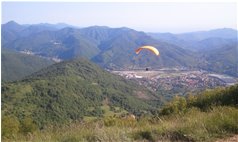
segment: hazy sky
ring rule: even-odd
[[[124,27],[135,28],[133,29],[149,32],[171,32],[175,33],[193,31],[214,29],[215,28],[237,28],[237,7],[236,3],[227,2],[229,3],[222,2],[216,3],[212,2],[204,3],[172,2],[168,3],[162,2],[142,2],[126,2],[122,3],[116,2],[112,3],[106,2],[75,2],[71,3],[63,2],[2,2],[2,23],[5,23],[11,20],[13,20],[21,24],[51,23],[57,23],[62,22],[81,27],[85,27],[95,25],[114,27]]]

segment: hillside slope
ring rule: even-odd
[[[25,80],[9,83],[2,84],[2,115],[4,116],[13,115],[21,121],[25,118],[30,117],[40,128],[48,124],[52,124],[56,123],[60,124],[72,121],[76,121],[82,119],[86,116],[100,117],[105,113],[102,108],[104,106],[109,106],[112,110],[117,111],[121,110],[125,110],[136,115],[139,115],[143,113],[148,113],[153,110],[161,104],[160,98],[145,88],[136,84],[136,83],[123,79],[122,77],[113,75],[103,70],[96,65],[82,58],[69,61],[65,61],[48,67],[24,79]]]
[[[103,141],[107,142],[112,141],[135,142],[148,141],[152,142],[161,141],[173,142],[177,141],[190,142],[209,142],[218,140],[217,142],[228,140],[228,139],[224,137],[229,137],[238,133],[238,110],[237,106],[238,102],[237,96],[238,92],[238,85],[237,85],[226,88],[219,88],[203,92],[198,96],[191,95],[187,98],[179,97],[177,96],[161,110],[161,115],[146,115],[139,117],[135,120],[130,118],[123,118],[116,116],[105,117],[105,118],[87,122],[74,122],[66,126],[64,125],[60,127],[48,127],[42,130],[36,131],[28,131],[33,129],[27,129],[26,133],[20,133],[15,131],[18,125],[16,125],[16,119],[3,116],[2,127],[3,133],[3,140],[10,141],[78,141],[84,141],[88,142],[95,141]],[[28,120],[27,127],[31,126]]]
[[[5,82],[6,81],[12,81],[21,79],[26,76],[41,69],[54,63],[53,61],[46,59],[38,57],[32,55],[28,55],[3,48],[2,47],[1,54],[1,81]]]
[[[158,41],[145,34],[144,32],[139,32],[131,29],[123,28],[124,32],[123,32],[115,38],[113,38],[104,42],[99,45],[105,49],[92,59],[92,60],[98,64],[104,67],[114,69],[131,69],[148,67],[155,68],[181,66],[194,66],[196,57],[194,57],[192,53],[181,48],[167,43]],[[138,56],[135,52],[135,50],[144,45],[148,45],[155,46],[159,51],[161,53],[159,57],[154,55],[144,49]]]
[[[235,44],[226,45],[217,49],[201,52],[201,58],[203,58],[205,62],[200,62],[202,63],[198,66],[201,68],[210,71],[218,73],[227,74],[233,76],[238,77],[238,67],[237,65],[238,61],[237,54],[238,48],[237,43],[233,43]]]

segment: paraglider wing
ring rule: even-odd
[[[141,47],[137,49],[136,48],[136,52],[135,50],[136,54],[138,54],[142,51],[141,50],[145,49],[149,50],[155,54],[155,55],[159,56],[159,52],[155,47],[151,46],[143,46]]]

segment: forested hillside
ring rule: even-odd
[[[39,57],[34,56],[32,55],[28,55],[14,51],[8,49],[2,48],[1,51],[1,74],[1,79],[3,82],[10,81],[18,80],[22,79],[26,76],[31,74],[32,73],[37,71],[54,63],[53,61]]]
[[[82,120],[86,117],[102,117],[106,113],[104,108],[110,108],[110,112],[113,113],[127,112],[136,115],[149,114],[158,107],[162,103],[160,97],[147,90],[145,87],[139,85],[132,81],[126,80],[119,76],[113,75],[108,72],[103,70],[94,64],[85,59],[76,59],[55,64],[39,71],[29,76],[22,80],[10,83],[6,83],[2,84],[2,117],[10,117],[16,119],[19,123],[23,123],[25,119],[29,119],[40,129],[44,128],[44,126],[52,124],[62,124]]]

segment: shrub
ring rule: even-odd
[[[18,120],[15,116],[3,116],[2,121],[2,136],[4,137],[11,138],[18,133],[20,129],[19,130],[20,124]]]
[[[110,117],[108,117],[104,119],[104,125],[108,127],[113,126],[117,125],[116,124],[116,118]]]
[[[25,117],[21,123],[21,132],[25,134],[35,132],[33,131],[37,130],[37,128],[36,123],[35,125],[32,119],[32,118],[27,117],[26,119]]]
[[[185,111],[187,108],[187,103],[185,98],[183,97],[181,97],[175,96],[171,102],[169,103],[163,108],[162,109],[160,112],[160,114],[164,115],[175,114],[181,113],[185,112]]]
[[[155,140],[155,139],[152,132],[148,130],[143,130],[145,131],[140,131],[135,133],[133,137],[134,137],[135,140],[141,140],[139,139],[145,140],[149,140],[147,141],[154,142]]]

